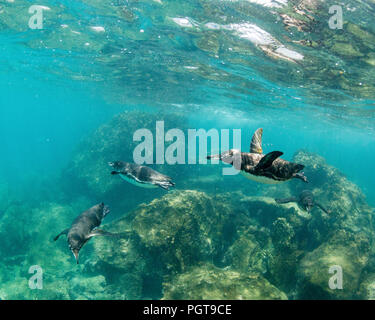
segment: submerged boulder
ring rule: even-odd
[[[362,279],[359,290],[359,298],[367,300],[375,300],[375,273],[372,273],[367,275]]]
[[[223,261],[223,265],[228,267],[230,266],[233,270],[246,273],[250,272],[262,274],[266,273],[268,270],[269,257],[272,250],[269,232],[269,230],[262,228],[259,229],[251,226],[245,231],[241,232],[238,237],[228,249],[225,254]]]
[[[314,227],[310,226],[315,230],[315,238],[316,242],[321,242],[327,240],[337,229],[347,229],[353,232],[364,232],[369,236],[373,234],[372,222],[373,212],[372,208],[367,204],[365,196],[358,186],[350,181],[336,168],[328,164],[323,157],[316,154],[303,151],[298,151],[294,157],[294,161],[305,165],[304,171],[310,182],[309,186],[315,197],[326,209],[330,210],[330,215],[325,215],[318,208],[312,216],[311,223]],[[292,184],[292,193],[297,195],[306,187],[299,184]]]
[[[122,272],[130,272],[163,275],[182,272],[187,268],[201,262],[212,261],[225,244],[226,241],[231,241],[225,233],[230,214],[233,207],[225,201],[225,196],[211,198],[206,193],[190,190],[172,192],[159,199],[155,199],[151,203],[141,205],[127,216],[109,224],[107,229],[121,234],[121,239],[102,238],[95,242],[95,246],[98,256],[101,261]],[[133,263],[138,266],[132,267]]]
[[[368,261],[370,249],[370,240],[362,233],[356,234],[343,230],[338,230],[332,238],[311,252],[306,254],[302,260],[298,268],[298,275],[299,281],[297,287],[297,298],[302,299],[352,299],[356,297],[360,284],[361,273]],[[342,288],[334,289],[329,284],[330,279],[335,274],[328,271],[333,267],[339,267],[342,272],[343,279]]]
[[[263,277],[257,274],[243,273],[226,269],[221,269],[208,264],[192,268],[188,271],[177,276],[170,282],[164,283],[164,300],[182,300],[180,299],[194,300],[266,300],[270,299],[275,300],[286,300],[287,296],[281,291],[271,284]]]
[[[149,204],[140,206],[132,223],[134,230],[139,236],[143,244],[152,252],[157,253],[161,262],[172,272],[183,272],[185,268],[202,261],[212,261],[228,239],[225,233],[226,224],[229,223],[230,214],[234,209],[227,196],[223,195],[219,196],[211,197],[202,192],[187,190],[182,192],[176,192],[170,193],[161,199],[154,200]]]
[[[93,266],[96,271],[105,275],[118,290],[122,290],[117,282],[120,277],[125,275],[132,279],[131,283],[144,289],[150,280],[154,278],[153,289],[161,291],[163,281],[167,283],[199,265],[208,264],[228,268],[240,274],[257,275],[263,284],[268,278],[273,280],[294,271],[298,261],[291,259],[299,245],[297,241],[302,231],[306,218],[298,213],[300,209],[292,204],[285,207],[278,205],[272,198],[260,197],[246,197],[237,192],[212,196],[202,192],[189,190],[171,192],[161,198],[142,205],[124,217],[107,225],[106,230],[119,233],[121,237],[113,238],[109,237],[97,238],[94,243],[97,259]],[[277,252],[281,249],[285,250],[278,265],[270,263],[270,257],[277,257]],[[252,297],[248,291],[244,297],[257,299],[257,292]],[[288,259],[292,261],[286,268],[282,259]],[[155,298],[158,294],[154,290],[153,294],[147,293]],[[291,280],[285,276],[285,281]]]

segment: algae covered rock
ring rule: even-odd
[[[227,250],[224,257],[224,265],[229,266],[234,270],[242,272],[253,272],[263,274],[268,271],[268,262],[271,249],[271,244],[269,232],[268,230],[263,228],[250,227],[245,231],[241,232],[239,236]]]
[[[262,197],[245,197],[240,193],[209,195],[203,192],[191,190],[169,192],[163,197],[141,205],[123,218],[106,225],[106,229],[121,234],[120,238],[98,238],[94,243],[97,259],[93,266],[94,270],[105,275],[107,279],[111,278],[114,287],[121,290],[118,283],[121,276],[130,277],[132,286],[145,288],[150,279],[154,279],[154,288],[161,288],[162,281],[168,282],[182,274],[187,273],[197,265],[208,264],[229,268],[235,272],[262,275],[271,279],[283,278],[285,282],[291,283],[289,275],[295,271],[300,253],[295,253],[305,242],[298,243],[298,239],[302,237],[306,218],[298,213],[300,209],[292,205],[284,207],[277,204],[272,198]],[[270,263],[270,259],[278,257],[278,265]],[[284,263],[288,258],[291,263]],[[278,251],[283,251],[280,256]]]
[[[15,204],[10,206],[0,218],[0,235],[2,238],[2,245],[0,249],[0,256],[5,259],[10,256],[24,255],[28,255],[30,262],[42,257],[45,263],[49,263],[48,252],[56,253],[56,249],[68,250],[65,243],[52,241],[53,237],[70,225],[72,221],[88,204],[87,199],[82,198],[70,205],[64,205],[57,203],[49,203],[51,202],[42,203],[37,207],[31,207],[27,204]]]
[[[311,223],[316,224],[314,229],[319,230],[318,236],[322,242],[326,237],[323,235],[330,236],[332,231],[343,228],[351,230],[354,232],[364,232],[369,235],[373,234],[372,225],[372,210],[367,203],[365,196],[358,186],[350,181],[336,168],[328,164],[322,156],[304,151],[298,151],[292,160],[305,165],[305,173],[310,182],[314,196],[324,207],[332,212],[328,216],[320,213],[312,215]],[[292,194],[298,194],[306,187],[295,183],[292,187]]]
[[[265,300],[269,299],[276,300],[283,300],[288,299],[286,295],[271,284],[267,280],[261,276],[256,274],[251,274],[241,273],[227,269],[222,269],[209,265],[203,265],[192,268],[187,272],[179,275],[172,281],[164,284],[164,294],[163,299],[168,300],[172,299],[175,300],[185,299],[190,300],[220,300],[224,299],[229,300]]]
[[[118,234],[114,237],[97,237],[93,243],[95,254],[92,259],[85,264],[85,272],[89,274],[100,274],[105,276],[109,289],[112,293],[112,299],[121,299],[125,300],[142,298],[142,289],[144,285],[144,278],[147,277],[147,265],[149,257],[145,249],[141,244],[138,235],[130,230],[129,218],[126,215],[125,217],[106,225],[105,229]]]
[[[148,267],[152,266],[153,272],[164,274],[174,273],[183,271],[188,267],[204,261],[213,261],[217,253],[223,246],[226,239],[224,232],[229,219],[229,214],[233,208],[225,202],[225,198],[213,198],[202,192],[186,190],[172,192],[147,204],[143,204],[126,217],[109,224],[109,230],[122,233],[122,239],[118,240],[103,238],[95,243],[99,258],[103,261],[118,269],[123,270],[133,261],[138,265],[133,271],[137,272],[141,265],[147,262]],[[143,272],[147,273],[146,268],[141,268]]]
[[[229,214],[233,208],[223,199],[222,201],[211,197],[204,193],[190,190],[182,192],[174,192],[154,201],[147,205],[141,205],[137,212],[132,224],[135,231],[139,236],[143,244],[149,249],[158,251],[160,261],[165,261],[167,268],[171,268],[175,271],[182,271],[188,266],[193,265],[200,261],[212,260],[214,256],[221,244],[225,240],[224,227]],[[175,261],[171,260],[172,256]]]
[[[128,298],[139,298],[144,295],[154,298],[161,294],[161,284],[164,277],[181,273],[191,267],[203,262],[213,262],[231,240],[231,235],[227,235],[225,231],[230,230],[230,212],[234,209],[229,203],[228,195],[220,195],[213,198],[202,192],[189,190],[170,192],[163,197],[141,205],[136,209],[124,217],[107,225],[106,230],[118,233],[119,237],[104,237],[95,239],[94,245],[96,254],[96,258],[87,267],[94,272],[104,274],[109,282],[117,292],[122,292]],[[127,285],[122,283],[122,278],[127,279]]]
[[[298,290],[298,298],[303,299],[352,299],[356,297],[360,284],[361,273],[367,263],[370,250],[370,240],[362,233],[354,234],[344,230],[339,230],[329,241],[325,242],[315,250],[305,255],[300,264],[298,270],[299,277]],[[341,267],[343,278],[342,289],[332,289],[329,284],[330,278],[334,275],[329,272],[330,268],[337,266]]]
[[[362,299],[371,300],[375,300],[375,273],[374,273],[367,275],[362,281],[360,285],[359,294],[360,298]]]
[[[99,275],[94,277],[75,277],[70,281],[70,285],[69,292],[71,299],[80,300],[105,299],[105,293],[106,281],[103,275]]]

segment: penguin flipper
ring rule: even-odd
[[[292,202],[297,202],[297,198],[295,197],[288,197],[290,198],[276,199],[275,200],[278,204],[282,204]]]
[[[317,203],[314,204],[321,209],[321,210],[327,214],[331,213],[330,212],[324,208],[321,204]]]
[[[95,236],[117,236],[117,234],[112,233],[105,231],[101,229],[96,229],[92,231],[91,232],[88,236],[87,238],[89,239]]]
[[[256,166],[255,169],[257,171],[269,168],[276,159],[282,155],[283,155],[283,152],[278,151],[274,151],[265,155]]]
[[[262,154],[263,150],[262,149],[262,138],[263,130],[264,129],[260,128],[256,130],[252,138],[250,146],[250,153],[255,153]]]
[[[63,235],[67,235],[69,231],[69,228],[64,230],[56,236],[56,237],[52,240],[57,241],[60,236]]]

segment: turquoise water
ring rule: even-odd
[[[0,236],[3,240],[0,249],[0,299],[7,299],[247,299],[372,299],[375,276],[372,220],[375,204],[375,173],[373,166],[375,151],[375,30],[373,1],[341,1],[343,28],[331,29],[329,8],[337,3],[330,1],[213,0],[171,1],[164,0],[124,1],[45,1],[36,4],[42,6],[42,30],[29,27],[31,1],[8,0],[0,2],[0,134],[2,150],[0,160]],[[241,150],[248,153],[251,137],[257,128],[263,127],[263,153],[281,150],[286,161],[302,161],[310,184],[294,179],[278,185],[263,185],[238,175],[222,176],[223,165],[149,165],[154,169],[170,176],[177,185],[171,190],[141,188],[112,177],[107,162],[119,160],[133,162],[133,133],[145,127],[154,133],[156,121],[164,121],[167,129],[178,128],[187,135],[188,129],[241,129]],[[64,239],[53,242],[53,237],[69,226],[79,214],[102,201],[112,210],[101,228],[129,234],[125,240],[95,237],[84,246],[77,266]],[[305,188],[312,190],[316,199],[330,209],[332,215],[326,215],[316,208],[308,214],[298,204],[276,205],[272,198],[296,196]],[[344,289],[330,289],[327,260],[343,268]],[[39,265],[43,271],[43,289],[29,288],[29,267]]]

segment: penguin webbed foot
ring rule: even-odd
[[[307,178],[304,174],[304,172],[300,172],[302,173],[296,173],[295,172],[294,177],[299,179],[305,182],[305,183],[309,183],[309,182]]]
[[[171,182],[165,183],[159,183],[158,186],[165,190],[169,191],[169,190],[170,187],[174,187],[175,185],[175,183],[170,181]]]

